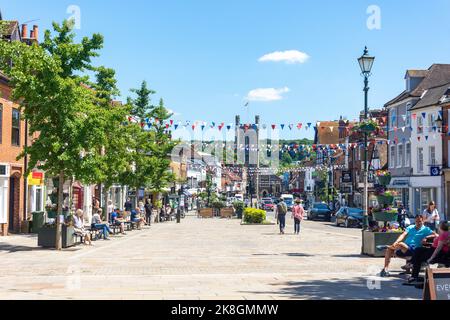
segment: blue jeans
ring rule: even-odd
[[[109,227],[108,225],[104,224],[94,224],[94,227],[99,230],[105,239],[107,239],[109,235],[109,233],[112,233],[112,231]]]
[[[286,215],[280,214],[279,213],[278,218],[280,228],[280,232],[284,232],[285,227],[286,223]]]

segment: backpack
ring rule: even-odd
[[[278,214],[285,215],[287,212],[287,208],[285,204],[285,203],[280,202],[277,206],[277,208]]]

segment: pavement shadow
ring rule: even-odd
[[[251,254],[254,256],[279,256],[283,255],[291,257],[312,257],[316,255],[314,255],[302,253],[280,253],[268,254],[262,253],[260,254]]]
[[[10,252],[8,253],[22,252],[41,251],[46,250],[46,249],[39,247],[23,246],[19,245],[13,245],[6,243],[0,243],[0,252]]]
[[[338,255],[332,255],[332,257],[339,258],[357,258],[374,259],[384,259],[384,257],[374,257],[365,255],[357,254],[340,254]]]
[[[280,295],[287,299],[322,300],[388,300],[411,299],[420,299],[423,292],[413,287],[403,286],[401,280],[394,278],[384,279],[377,284],[371,279],[363,277],[358,277],[353,279],[339,279],[323,280],[301,281],[293,281],[282,284],[282,288],[277,288],[272,292],[250,292],[259,295]],[[273,286],[279,286],[279,284],[273,284]]]

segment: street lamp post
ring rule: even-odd
[[[369,79],[374,61],[375,57],[369,55],[367,47],[365,47],[364,53],[358,60],[364,79],[364,120],[367,121],[369,112],[368,107]],[[363,172],[364,180],[364,202],[363,206],[364,214],[364,220],[363,222],[364,226],[364,230],[366,230],[369,224],[368,219],[368,208],[369,210],[368,201],[368,173],[369,169],[368,162],[368,134],[366,131],[364,134],[364,168]]]

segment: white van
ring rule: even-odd
[[[283,194],[281,197],[286,204],[289,211],[292,211],[292,209],[294,205],[294,196],[289,194]]]

